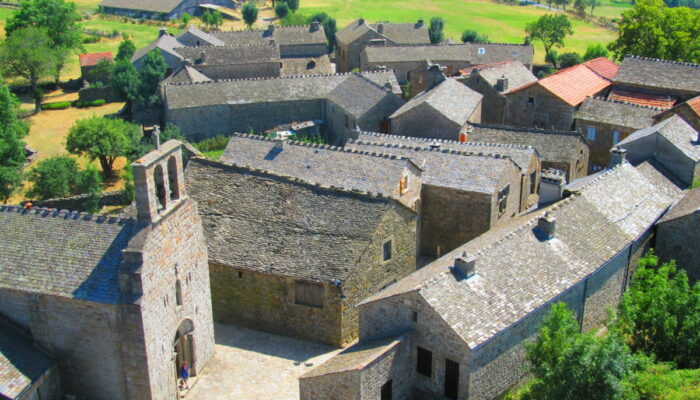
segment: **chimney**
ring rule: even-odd
[[[430,145],[430,148],[433,149],[439,149],[441,147],[440,143],[436,142],[432,142]]]
[[[160,27],[158,36],[159,38],[164,36],[167,35],[168,35],[167,28],[163,26],[164,27]]]
[[[437,64],[431,64],[428,66],[427,79],[427,90],[429,90],[436,86],[445,80],[446,78],[443,72],[444,68]]]
[[[206,61],[206,53],[203,51],[202,51],[198,60],[197,59],[197,64],[204,64]]]
[[[319,30],[320,28],[320,24],[318,20],[314,20],[311,24],[311,32],[314,32]]]
[[[282,151],[284,149],[284,145],[285,139],[283,138],[278,137],[278,138],[274,140],[274,145],[273,149],[278,151]]]
[[[480,68],[476,67],[472,69],[470,74],[474,76],[475,76],[480,73]]]
[[[155,125],[152,132],[152,135],[155,149],[157,150],[160,149],[160,133],[159,126],[157,125]]]
[[[276,43],[275,39],[270,39],[269,41],[269,45],[272,46],[276,45]]]
[[[385,88],[391,91],[393,88],[392,83],[388,80],[387,80],[384,85]]]
[[[419,18],[417,22],[417,27],[422,27],[424,24],[424,20],[421,18]]]
[[[381,22],[377,24],[377,32],[381,34],[383,34],[384,29],[383,22],[382,24]]]
[[[271,34],[269,35],[273,35],[275,28],[276,27],[272,24],[271,23],[268,27],[268,32]]]
[[[360,17],[358,21],[358,26],[360,26],[364,24],[365,24],[365,19],[362,17]]]
[[[563,171],[555,169],[548,169],[541,172],[540,183],[538,192],[540,204],[546,204],[555,202],[562,199],[566,182],[565,174]]]
[[[556,218],[550,214],[549,210],[544,216],[539,218],[537,226],[539,230],[543,233],[546,240],[553,239],[555,236]]]
[[[456,257],[454,261],[454,268],[460,270],[468,279],[476,274],[475,268],[476,260],[477,260],[475,256],[471,256],[464,252],[461,257]]]
[[[608,167],[611,168],[626,162],[626,149],[619,146],[614,146],[610,151],[611,156],[610,163]]]
[[[496,88],[496,90],[500,92],[504,92],[508,90],[508,78],[503,75],[503,76],[497,79]]]
[[[467,132],[460,132],[459,135],[459,143],[466,143],[468,140],[468,136]]]

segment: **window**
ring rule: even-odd
[[[349,126],[349,118],[346,114],[344,117],[344,124],[347,129]]]
[[[500,216],[505,213],[505,212],[507,208],[507,199],[509,192],[509,185],[506,185],[498,194],[498,202],[499,216]]]
[[[587,139],[590,141],[595,141],[596,137],[596,128],[594,127],[589,126],[588,128],[587,126]]]
[[[388,240],[383,243],[382,248],[382,261],[385,262],[391,260],[392,256],[392,240]]]
[[[176,288],[175,286],[176,292],[176,305],[178,306],[182,306],[183,301],[182,303],[181,283],[179,279],[177,280],[176,281]]]
[[[613,131],[613,136],[612,140],[614,145],[618,143],[620,140],[620,131],[616,130]]]
[[[168,175],[170,191],[170,199],[175,200],[179,199],[180,195],[179,191],[178,174],[177,160],[176,160],[175,156],[171,156],[168,161]]]
[[[238,278],[243,278],[243,273],[240,271],[238,271],[237,274]]]
[[[392,386],[392,380],[389,380],[381,387],[380,400],[391,400],[393,399]]]
[[[417,322],[418,320],[418,313],[417,311],[413,311],[412,314],[412,320],[413,322]]]
[[[155,189],[157,200],[156,206],[159,213],[165,209],[166,205],[166,193],[164,183],[163,174],[163,169],[159,164],[154,171],[154,175]]]
[[[296,304],[309,306],[322,308],[325,289],[323,285],[301,281],[296,281],[294,286],[295,298],[295,302]]]
[[[401,178],[399,183],[400,185],[400,195],[402,195],[406,193],[408,189],[408,175],[406,175]]]
[[[530,174],[530,194],[534,194],[536,192],[537,186],[537,173],[538,172],[534,171]]]
[[[529,97],[527,103],[528,106],[534,106],[534,97]]]
[[[485,48],[478,48],[478,54],[480,55],[484,55],[485,53]]]
[[[417,367],[416,371],[420,374],[424,375],[431,378],[432,372],[432,352],[421,347],[417,347]]]

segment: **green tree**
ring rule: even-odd
[[[211,25],[212,25],[212,15],[210,10],[208,9],[206,9],[200,18],[201,20],[205,25],[208,30]]]
[[[609,52],[603,45],[599,44],[591,45],[588,46],[582,60],[586,61],[597,58],[602,57],[608,57]]]
[[[167,72],[168,66],[163,56],[160,51],[156,49],[148,53],[145,57],[142,66],[138,71],[139,81],[137,103],[142,106],[151,106],[157,104],[159,99],[159,87]]]
[[[83,207],[84,211],[94,213],[99,211],[100,207],[100,195],[102,191],[101,183],[102,183],[98,169],[94,165],[90,165],[78,173],[76,185],[78,193],[88,195]]]
[[[133,64],[128,59],[121,59],[116,62],[112,69],[110,77],[110,83],[114,94],[118,98],[126,101],[129,112],[130,113],[134,103],[138,98],[140,83],[139,73]]]
[[[76,193],[78,170],[77,162],[74,157],[65,156],[57,156],[42,160],[29,172],[28,179],[34,185],[26,194],[32,198],[37,198],[41,200],[55,198],[67,197]]]
[[[275,7],[275,13],[277,17],[277,18],[282,19],[286,17],[289,15],[289,11],[290,13],[289,7],[287,3],[283,1],[278,1]]]
[[[300,3],[300,1],[298,0],[287,0],[288,5],[290,10],[294,13],[298,10]]]
[[[686,272],[678,269],[673,261],[659,266],[659,258],[651,251],[642,258],[628,290],[624,295],[620,307],[620,320],[623,332],[630,336],[633,349],[655,355],[658,360],[674,362],[681,368],[700,368],[700,293],[700,283],[690,286]]]
[[[429,28],[428,30],[431,43],[435,44],[444,41],[444,20],[440,17],[433,17],[430,21]]]
[[[601,2],[598,0],[585,0],[586,6],[589,7],[590,7],[590,16],[593,17],[594,10],[596,7],[601,5]]]
[[[558,53],[557,51],[552,49],[547,53],[545,57],[545,61],[551,63],[556,69],[558,62]]]
[[[573,0],[554,0],[555,4],[559,7],[562,7],[565,11],[567,6],[567,5],[571,4],[571,1]]]
[[[462,33],[461,40],[464,43],[474,42],[481,43],[486,43],[489,41],[488,36],[484,34],[480,34],[476,31],[472,30],[467,30]]]
[[[58,61],[55,53],[51,46],[48,35],[45,30],[33,27],[17,29],[0,46],[0,68],[9,76],[25,78],[29,83],[32,94],[35,101],[35,111],[40,111],[42,93],[38,88],[39,80],[51,76],[54,72]]]
[[[569,52],[559,55],[557,59],[560,68],[565,68],[579,64],[583,62],[582,57],[578,53],[574,52]]]
[[[222,14],[218,11],[213,11],[211,21],[213,26],[217,28],[221,25],[223,24],[223,14]]]
[[[0,201],[6,202],[15,190],[20,187],[22,176],[22,168],[26,157],[22,138],[28,133],[28,126],[18,116],[20,104],[15,95],[11,93],[8,87],[4,85],[0,85]]]
[[[125,39],[119,44],[118,52],[116,57],[116,61],[125,60],[130,61],[134,54],[136,50],[135,45],[130,39]]]
[[[182,23],[186,28],[189,24],[191,20],[191,16],[187,13],[183,13],[182,18],[181,16]]]
[[[89,118],[78,120],[70,129],[66,141],[66,149],[69,153],[86,156],[92,160],[98,159],[101,165],[104,180],[112,177],[114,163],[118,157],[130,157],[141,140],[141,132],[138,126],[119,119],[111,119],[93,116]]]
[[[574,8],[576,12],[579,16],[585,16],[585,11],[588,4],[587,4],[586,0],[574,0],[573,3]]]
[[[109,84],[110,80],[110,76],[113,68],[113,64],[112,60],[106,59],[102,59],[92,68],[86,73],[84,77],[89,83],[93,84],[99,82],[106,84]]]
[[[336,37],[335,35],[337,31],[337,26],[335,18],[329,17],[324,21],[322,22],[328,45],[329,52],[333,52],[335,50],[336,42]]]
[[[258,16],[258,9],[254,2],[249,1],[244,4],[242,8],[242,13],[243,19],[245,23],[248,27],[250,30],[252,26],[257,20]]]
[[[572,35],[573,31],[571,23],[566,16],[559,14],[547,14],[542,16],[536,21],[527,25],[525,29],[531,40],[538,40],[542,42],[546,54],[549,54],[553,47],[561,47],[564,43],[564,38],[568,35]]]
[[[71,53],[82,50],[82,30],[78,23],[80,19],[75,3],[62,0],[30,0],[20,2],[20,9],[7,21],[6,30],[8,36],[12,36],[14,32],[29,27],[34,27],[43,29],[47,32],[51,47],[56,57],[54,76],[57,83],[60,77],[60,73]]]

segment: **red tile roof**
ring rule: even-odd
[[[554,74],[540,80],[533,84],[538,84],[552,93],[570,105],[576,106],[582,103],[587,96],[594,96],[611,85],[611,82],[594,72],[588,67],[582,64],[563,69]]]
[[[605,57],[600,57],[587,61],[582,64],[586,66],[598,74],[605,78],[609,80],[613,80],[616,76],[619,68],[619,66],[610,60]]]
[[[511,60],[507,60],[505,61],[497,62],[495,63],[476,65],[463,69],[459,71],[462,75],[469,75],[473,70],[478,69],[480,70],[487,69],[515,62],[515,61]]]
[[[699,116],[700,116],[700,96],[698,96],[694,98],[687,101],[687,103],[694,112]]]
[[[107,59],[112,60],[113,56],[112,52],[100,52],[102,53],[80,54],[79,56],[80,66],[89,66],[96,65],[100,60]]]
[[[622,101],[636,104],[638,105],[655,107],[663,109],[669,109],[673,107],[677,99],[668,96],[656,95],[628,91],[617,89],[613,89],[610,94],[609,99],[611,100]]]

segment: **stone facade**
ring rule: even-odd
[[[700,189],[695,188],[687,192],[683,199],[681,199],[657,225],[657,233],[655,245],[655,251],[663,263],[674,259],[678,267],[686,270],[692,283],[700,280],[700,249],[697,245],[697,240],[700,235]]]
[[[569,104],[550,92],[538,85],[534,85],[525,89],[507,94],[506,97],[505,114],[504,121],[506,125],[526,127],[535,127],[547,129],[571,130],[574,122],[574,117],[577,107]]]

